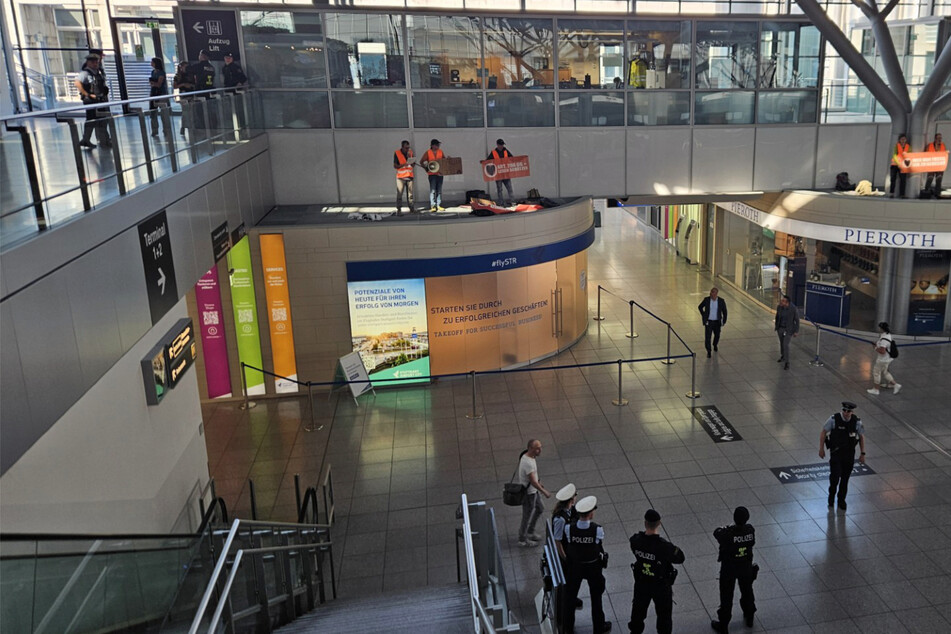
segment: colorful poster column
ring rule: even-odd
[[[213,266],[196,284],[195,293],[199,316],[200,332],[204,356],[205,374],[209,398],[229,397],[232,395],[230,378],[230,369],[224,328],[222,304],[217,266]]]
[[[428,334],[425,286],[424,279],[404,279],[375,282],[348,282],[348,289],[353,350],[359,353],[371,380],[381,387],[429,381],[429,338]]]
[[[908,315],[907,334],[937,334],[943,331],[948,297],[949,271],[951,267],[951,252],[943,250],[916,250],[914,254]]]
[[[279,234],[261,234],[260,239],[261,255],[272,352],[273,372],[278,375],[275,379],[275,390],[279,393],[298,392],[295,349],[293,337],[283,235]]]
[[[227,255],[227,263],[231,272],[230,281],[239,360],[249,366],[256,368],[263,368],[250,254],[249,239],[245,236],[233,246]],[[265,394],[264,376],[262,372],[245,367],[245,377],[248,395]]]

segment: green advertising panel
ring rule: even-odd
[[[263,368],[260,340],[251,263],[249,238],[245,236],[231,248],[227,255],[227,262],[230,272],[230,282],[239,360],[245,364],[257,368]],[[248,395],[265,394],[264,375],[259,371],[245,368],[245,377]]]

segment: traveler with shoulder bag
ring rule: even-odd
[[[518,465],[513,473],[511,481],[503,485],[503,504],[510,506],[521,506],[526,494],[526,487],[514,481],[518,473]]]

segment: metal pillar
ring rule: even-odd
[[[476,405],[476,375],[475,371],[470,371],[469,375],[472,387],[472,395],[471,412],[465,416],[467,419],[474,420],[481,419],[484,415],[481,413],[477,412]]]
[[[638,335],[635,329],[634,314],[634,302],[629,300],[629,309],[630,331],[626,335],[627,338],[637,338]]]
[[[617,399],[612,400],[612,404],[616,406],[623,406],[627,405],[629,401],[622,396],[622,360],[619,358],[617,362],[618,366],[618,395]]]

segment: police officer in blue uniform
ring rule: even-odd
[[[554,539],[563,570],[567,570],[567,556],[565,548],[565,529],[575,517],[575,503],[577,492],[576,487],[572,482],[560,489],[556,494],[557,503],[552,513],[552,535]],[[578,598],[575,603],[575,609],[581,609],[584,603]]]
[[[861,419],[853,414],[856,404],[843,400],[841,412],[833,415],[826,421],[820,434],[819,457],[824,459],[826,446],[830,452],[830,483],[828,495],[828,505],[831,509],[837,496],[839,509],[844,511],[847,507],[846,500],[849,479],[854,466],[856,444],[860,447],[859,463],[864,464],[866,459],[864,429]]]
[[[743,612],[746,626],[752,628],[756,609],[753,584],[758,572],[758,566],[754,566],[752,551],[755,544],[755,528],[747,523],[750,515],[747,507],[739,506],[734,511],[734,525],[716,528],[713,534],[719,545],[720,579],[719,577],[720,604],[717,613],[718,620],[710,622],[713,630],[723,634],[727,634],[732,614],[732,609],[735,585],[739,583],[740,593],[740,605]]]
[[[581,499],[575,506],[576,518],[565,529],[566,550],[568,566],[566,573],[567,590],[562,612],[562,633],[573,634],[575,615],[575,604],[582,581],[587,581],[590,593],[593,628],[595,634],[609,632],[612,628],[612,622],[606,622],[602,602],[605,586],[603,571],[607,564],[607,555],[603,548],[604,534],[603,528],[592,520],[597,504],[597,497],[589,496]]]
[[[630,633],[641,634],[644,630],[644,623],[650,603],[653,601],[657,618],[657,633],[662,634],[672,634],[672,587],[678,573],[672,564],[682,564],[685,560],[685,555],[680,549],[659,535],[661,516],[652,508],[645,513],[645,531],[639,532],[630,538],[630,546],[636,560],[632,567],[634,575],[634,589],[631,618],[629,625]]]

